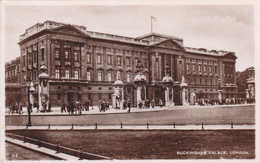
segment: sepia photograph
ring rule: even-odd
[[[131,1],[1,1],[1,72],[2,76],[1,103],[1,162],[18,161],[55,161],[59,160],[70,161],[128,161],[132,162],[145,161],[221,161],[233,161],[258,162],[256,139],[257,119],[255,76],[257,76],[256,58],[256,3],[190,3],[150,1],[139,2]]]

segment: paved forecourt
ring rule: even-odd
[[[202,122],[206,125],[228,125],[232,122],[236,125],[250,125],[255,124],[255,105],[251,104],[244,105],[226,105],[204,106],[186,106],[160,107],[145,109],[131,108],[131,113],[128,113],[127,110],[121,110],[111,109],[104,112],[99,112],[98,107],[91,108],[90,111],[83,111],[81,115],[77,114],[60,113],[60,108],[53,108],[53,112],[47,113],[36,113],[34,109],[31,117],[32,125],[35,126],[46,126],[50,125],[53,126],[70,125],[74,124],[76,126],[93,125],[97,123],[99,125],[119,125],[122,123],[125,125],[146,125],[147,123],[155,125],[169,125],[175,123],[178,125],[200,125]],[[7,113],[5,118],[6,126],[26,126],[28,120],[28,116],[25,111],[22,115],[14,114],[13,115]]]

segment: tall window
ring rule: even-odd
[[[139,59],[137,57],[135,60],[135,66],[137,66]],[[156,61],[157,61],[157,60],[156,59]]]
[[[129,68],[130,66],[130,58],[126,58],[126,64]]]
[[[36,63],[37,58],[36,51],[33,51],[33,63]]]
[[[200,84],[202,84],[202,80],[203,79],[199,78],[200,82]]]
[[[97,55],[97,60],[98,64],[102,64],[102,56],[101,55]]]
[[[28,53],[28,64],[31,65],[32,65],[32,60],[31,53]]]
[[[211,74],[212,70],[212,67],[210,65],[209,67],[209,71]]]
[[[129,72],[127,75],[127,82],[131,82],[131,74]]]
[[[56,79],[59,79],[60,77],[60,73],[59,69],[56,69],[55,71],[55,75]]]
[[[204,72],[207,72],[207,67],[208,66],[204,65]]]
[[[25,66],[25,56],[22,57],[23,66]]]
[[[102,73],[100,72],[98,72],[98,81],[102,81]]]
[[[65,70],[65,78],[68,79],[70,78],[70,71],[69,70]]]
[[[218,68],[219,67],[215,66],[215,73],[218,73]]]
[[[188,78],[188,83],[190,83],[190,79],[191,80],[189,76]]]
[[[45,48],[41,49],[41,51],[42,61],[44,61],[44,49]]]
[[[74,52],[74,61],[78,61],[78,52]]]
[[[214,80],[210,79],[210,84],[213,85],[213,81]]]
[[[88,70],[87,75],[87,80],[90,81],[91,79],[91,74]]]
[[[195,73],[195,65],[192,65],[193,70]]]
[[[61,51],[57,50],[55,52],[55,58],[58,59],[60,58],[60,52]]]
[[[188,72],[189,70],[189,64],[185,65],[188,66],[186,68]]]
[[[194,76],[194,82],[196,85],[196,78]]]
[[[198,71],[201,72],[201,65],[198,65]]]
[[[122,62],[121,64],[122,60],[121,62],[122,58],[123,57],[118,56],[120,57],[117,57],[117,65],[120,66],[121,66]]]
[[[207,78],[205,78],[205,84],[209,83],[207,82]]]
[[[69,60],[69,51],[65,51],[65,60]]]
[[[77,79],[79,79],[79,72],[80,71],[76,70],[74,72],[74,77]]]
[[[147,60],[145,58],[143,62],[144,68],[147,68]]]
[[[112,81],[112,73],[110,71],[108,74],[108,81]]]
[[[108,65],[112,65],[112,56],[107,56],[107,61]]]
[[[87,63],[91,63],[91,54],[89,53],[87,53]]]

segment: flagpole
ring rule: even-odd
[[[152,15],[151,18],[151,34],[153,32],[152,25]]]

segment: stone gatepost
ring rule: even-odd
[[[47,72],[47,67],[44,65],[43,64],[40,68],[40,69],[42,72],[38,77],[39,82],[38,86],[39,90],[38,93],[39,105],[39,109],[44,112],[46,112],[48,108],[49,102],[49,81],[50,77],[49,76],[46,72]]]
[[[175,104],[173,100],[174,99],[173,94],[173,81],[172,77],[169,76],[169,74],[165,74],[167,75],[163,78],[162,83],[164,84],[165,88],[165,106],[174,106]]]
[[[218,100],[221,101],[222,99],[222,90],[218,90]]]
[[[136,67],[137,71],[137,74],[134,79],[134,82],[136,90],[136,96],[135,98],[137,105],[138,108],[138,103],[146,100],[147,97],[146,92],[146,77],[143,73],[143,67],[141,61],[139,60]]]
[[[246,99],[249,99],[250,97],[250,93],[249,89],[246,89]]]
[[[124,95],[123,82],[121,80],[121,76],[119,70],[117,73],[117,79],[114,83],[114,94],[112,96],[112,107],[116,109],[122,109],[123,107]]]
[[[186,89],[188,85],[187,84],[186,82],[185,84],[185,79],[183,75],[182,77],[182,84],[181,82],[180,86],[182,90],[182,104],[185,106],[190,104],[187,102],[187,94]]]

